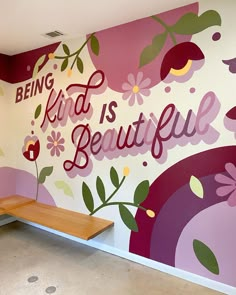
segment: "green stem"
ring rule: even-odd
[[[39,178],[38,171],[37,161],[35,160],[36,171],[37,177],[37,183],[36,196],[36,202],[38,198],[39,182]]]
[[[123,205],[132,206],[140,209],[144,211],[148,210],[144,207],[140,205],[135,204],[130,202],[112,202],[110,203],[104,203],[98,207],[92,212],[89,214],[92,215],[98,211],[99,210],[105,207],[110,206],[118,205],[122,204]]]
[[[153,17],[152,15],[152,18],[164,27],[169,34],[175,46],[177,43],[177,41],[172,31],[171,31],[169,26],[162,20],[158,17],[154,15]]]
[[[76,56],[71,67],[71,69],[72,69],[76,60],[78,56],[82,50],[86,45],[90,39],[94,36],[95,33],[92,33],[89,37],[82,45],[78,50],[73,53],[69,55],[63,56],[56,56],[53,58],[58,59],[62,59],[69,58],[76,55]]]
[[[123,183],[126,177],[124,175],[120,183],[119,184],[119,185],[113,192],[105,201],[105,202],[95,209],[94,210],[94,211],[89,214],[92,215],[94,214],[102,208],[110,204],[108,204],[108,203],[117,192],[119,190]]]
[[[78,50],[75,58],[71,66],[71,70],[72,69],[80,53],[86,45],[90,39],[94,36],[95,33],[92,33],[89,37],[83,44],[79,50]]]

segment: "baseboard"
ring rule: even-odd
[[[8,217],[2,220],[0,220],[0,226],[2,226],[13,222],[17,220],[16,218],[12,217]]]
[[[228,285],[205,278],[179,269],[163,264],[146,258],[132,253],[128,252],[97,242],[93,240],[86,241],[52,229],[30,222],[26,221],[22,219],[16,219],[22,222],[51,233],[80,243],[100,250],[129,260],[149,267],[169,274],[191,282],[226,294],[232,295],[236,295],[236,289]]]

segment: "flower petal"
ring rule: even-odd
[[[52,157],[53,156],[54,156],[56,151],[56,147],[54,145],[53,148],[52,148],[50,153]]]
[[[141,87],[141,84],[140,84],[143,78],[143,72],[138,72],[135,85],[139,85],[137,86]]]
[[[235,187],[231,185],[226,185],[228,186],[222,186],[218,188],[217,187],[216,193],[217,195],[223,197],[221,196],[226,196],[231,193],[231,192],[235,190]]]
[[[235,181],[231,178],[222,174],[216,174],[215,176],[215,180],[219,183],[231,185],[234,185],[235,183]]]
[[[60,155],[60,151],[58,147],[55,148],[56,154],[56,156],[59,157]]]
[[[122,88],[124,91],[131,90],[132,90],[133,87],[131,87],[133,86],[126,82],[122,84]]]
[[[59,132],[57,132],[55,141],[58,141],[61,136],[61,133]]]
[[[129,105],[132,106],[134,105],[135,101],[135,94],[132,94],[129,100]]]
[[[132,87],[133,86],[135,85],[135,79],[134,75],[130,73],[129,75],[128,73],[128,81]]]
[[[56,138],[56,134],[54,130],[51,132],[51,136],[53,140],[54,142]]]
[[[64,149],[65,149],[63,145],[58,145],[57,147],[60,151],[64,151]]]
[[[147,96],[149,96],[151,92],[149,89],[141,89],[139,93],[142,95]]]
[[[52,143],[48,143],[47,146],[48,149],[50,149],[55,145]]]
[[[54,142],[53,138],[51,136],[47,136],[47,140],[52,143]]]
[[[58,141],[58,146],[60,144],[64,144],[65,140],[64,138],[60,138]]]
[[[125,101],[126,100],[131,96],[133,92],[132,91],[128,91],[124,93],[123,93],[122,97]]]
[[[232,207],[236,206],[236,190],[234,190],[229,197],[227,201],[228,205]]]
[[[136,93],[136,95],[137,101],[139,105],[143,104],[143,100],[142,96],[138,93]]]
[[[148,87],[151,83],[151,79],[149,78],[147,78],[141,82],[139,86],[141,89],[144,88]]]
[[[227,171],[234,180],[236,180],[236,169],[235,165],[231,163],[227,163],[225,166],[226,171]]]

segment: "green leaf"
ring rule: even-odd
[[[32,77],[33,78],[35,78],[39,71],[40,66],[42,65],[45,59],[46,55],[42,55],[37,61],[34,66]]]
[[[74,197],[73,193],[70,187],[65,181],[59,181],[61,180],[57,181],[56,180],[55,185],[58,189],[62,189],[63,190],[65,195],[72,197]]]
[[[37,119],[40,115],[42,107],[42,106],[43,105],[39,104],[36,109],[35,111],[34,118]]]
[[[117,172],[114,167],[111,167],[110,172],[110,178],[113,185],[117,188],[119,187],[119,177]]]
[[[203,198],[204,196],[204,190],[202,185],[199,179],[194,176],[191,176],[189,184],[191,189],[194,194],[200,198]]]
[[[195,239],[193,242],[193,248],[196,256],[200,263],[207,269],[214,274],[219,275],[219,268],[217,260],[214,254],[210,248],[202,242],[198,240]]]
[[[0,87],[0,96],[4,96],[4,92],[3,87]]]
[[[140,56],[140,62],[139,67],[141,67],[149,63],[155,59],[158,56],[162,49],[165,43],[167,36],[167,32],[162,33],[164,34],[157,35],[153,38],[152,43],[152,44],[144,48]]]
[[[85,182],[83,182],[82,187],[82,193],[84,202],[88,210],[91,212],[94,210],[94,202],[92,194],[88,186]]]
[[[98,176],[96,180],[96,188],[101,201],[104,203],[105,201],[105,189],[102,179]]]
[[[201,15],[199,16],[194,13],[188,13],[182,16],[176,24],[171,27],[172,31],[178,34],[186,35],[190,35],[198,33],[208,28],[209,27],[217,25],[220,26],[221,24],[221,18],[218,12],[217,12],[213,10],[208,10]]]
[[[46,178],[46,177],[51,175],[53,171],[53,166],[48,166],[50,167],[44,167],[41,171],[39,175],[39,177],[38,182],[42,184],[43,183],[45,182]]]
[[[78,56],[77,59],[77,67],[80,73],[82,74],[84,69],[84,67],[82,59]]]
[[[134,203],[137,204],[137,205],[142,203],[146,198],[149,192],[149,181],[147,180],[145,180],[141,182],[137,187],[134,194]]]
[[[119,210],[121,218],[125,225],[131,230],[135,232],[138,232],[138,227],[135,219],[131,213],[123,204],[119,204]]]
[[[2,149],[0,147],[0,156],[5,156],[5,155]]]
[[[63,71],[67,68],[69,59],[67,58],[66,57],[61,66],[61,71]]]
[[[99,42],[95,35],[93,35],[90,40],[91,48],[94,54],[98,56],[99,54],[100,47]]]
[[[63,44],[63,49],[66,55],[70,55],[70,51],[68,46],[65,44]]]

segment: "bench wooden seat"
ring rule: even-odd
[[[17,195],[14,195],[3,198],[0,198],[0,213],[2,210],[4,215],[5,214],[10,210],[19,207],[35,202],[34,200],[21,196]]]
[[[85,240],[88,240],[96,236],[112,226],[114,222],[72,211],[54,207],[36,202],[33,200],[19,196],[13,196],[9,198],[0,199],[0,208],[4,210],[4,214],[8,214],[38,224]]]

